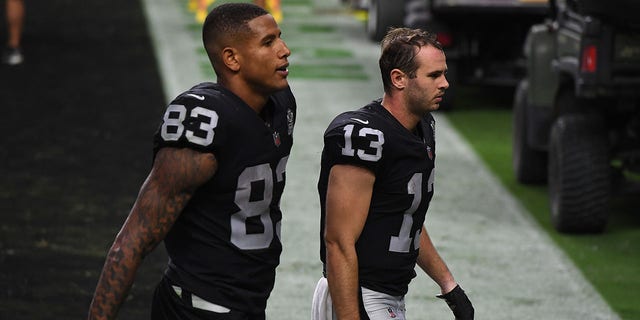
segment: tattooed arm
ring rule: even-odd
[[[142,186],[137,199],[128,217],[117,236],[107,256],[89,311],[88,319],[114,319],[120,307],[133,283],[136,272],[144,257],[154,249],[164,238],[197,188],[211,178],[217,170],[217,162],[212,153],[201,153],[188,149],[163,148],[157,153],[152,170]]]

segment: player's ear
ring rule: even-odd
[[[393,85],[396,89],[400,90],[404,89],[406,87],[406,83],[408,79],[407,75],[402,71],[398,69],[392,69],[390,77],[392,87]]]
[[[222,60],[226,67],[233,71],[239,71],[240,67],[238,52],[235,48],[229,47],[225,47],[222,51]]]

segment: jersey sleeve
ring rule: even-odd
[[[180,96],[171,102],[164,113],[161,124],[156,133],[154,139],[154,153],[164,147],[189,148],[203,152],[214,152],[217,147],[222,143],[223,137],[221,130],[222,125],[219,113],[211,102],[206,104],[202,102],[197,94],[187,94]]]
[[[324,147],[325,155],[331,159],[332,165],[339,164],[345,164],[358,166],[366,168],[375,173],[379,170],[382,164],[384,143],[384,135],[382,131],[374,127],[364,123],[361,119],[357,119],[361,121],[344,121],[338,125],[332,127],[325,133],[324,140]]]

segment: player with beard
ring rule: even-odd
[[[356,110],[337,115],[325,132],[318,189],[321,203],[321,259],[324,265],[326,278],[322,278],[317,285],[312,310],[314,320],[339,319],[405,320],[405,297],[410,282],[416,275],[414,269],[416,264],[440,286],[442,295],[453,311],[456,319],[473,319],[474,311],[471,303],[454,278],[432,243],[424,225],[426,213],[434,191],[435,155],[435,121],[430,112],[437,110],[444,94],[449,85],[445,77],[447,69],[445,55],[435,37],[421,30],[400,28],[390,31],[382,41],[382,53],[379,61],[384,89],[384,97]]]
[[[253,4],[237,3],[218,6],[209,13],[203,25],[203,42],[218,79],[218,83],[201,83],[176,97],[167,108],[155,137],[153,166],[127,219],[110,249],[91,304],[89,319],[114,319],[134,281],[135,274],[144,257],[163,240],[170,259],[165,273],[155,291],[151,313],[153,319],[235,319],[260,320],[265,318],[266,303],[274,284],[275,274],[282,248],[280,240],[281,211],[279,206],[285,183],[285,169],[293,141],[292,135],[296,114],[296,103],[287,82],[289,49],[281,37],[281,32],[274,18],[263,9]]]

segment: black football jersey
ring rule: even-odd
[[[434,119],[430,114],[424,117],[418,125],[415,133],[411,132],[401,125],[377,100],[359,110],[342,113],[334,119],[325,132],[318,189],[321,203],[321,261],[325,262],[326,249],[323,239],[326,210],[325,204],[329,172],[334,164],[345,164],[359,166],[372,171],[376,177],[368,215],[362,232],[356,243],[359,267],[359,277],[360,285],[372,290],[398,296],[406,294],[411,279],[416,276],[414,270],[419,248],[419,237],[429,204],[433,194],[435,149],[434,128]]]
[[[189,148],[214,154],[219,165],[214,176],[197,190],[164,240],[170,260],[165,274],[173,282],[200,297],[217,304],[250,313],[262,312],[275,282],[275,272],[282,248],[280,240],[281,211],[279,206],[285,183],[285,169],[293,141],[292,135],[296,116],[296,102],[289,88],[273,94],[265,108],[264,119],[233,93],[215,83],[202,83],[183,93],[170,103],[154,139],[155,152],[164,147]]]

